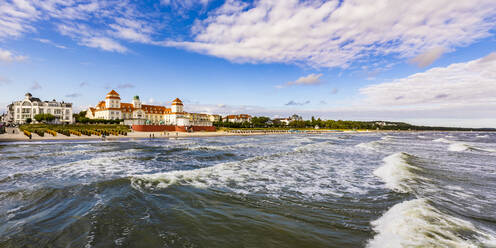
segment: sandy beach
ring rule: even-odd
[[[121,136],[107,136],[105,140],[130,139],[143,139],[152,137],[156,139],[178,138],[199,137],[233,136],[245,136],[262,135],[277,134],[284,135],[296,134],[282,131],[273,132],[267,131],[247,131],[235,132],[217,131],[215,132],[194,132],[190,133],[184,132],[129,132],[127,136],[119,135]],[[10,133],[0,134],[0,142],[30,141],[41,141],[64,140],[101,140],[102,136],[84,136],[86,135],[78,136],[74,135],[68,136],[60,134],[53,136],[47,134],[43,137],[38,136],[37,134],[33,133],[31,139],[20,132],[16,131],[16,133]],[[335,133],[337,131],[321,131],[319,132],[331,133],[331,132]]]

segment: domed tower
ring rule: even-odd
[[[113,90],[107,94],[106,97],[105,102],[106,108],[121,108],[121,99],[119,94],[114,90]]]
[[[32,98],[32,94],[28,92],[28,93],[25,94],[25,99],[28,100]]]
[[[136,109],[141,109],[141,104],[142,106],[139,96],[135,95],[137,96],[134,96],[133,101],[133,107]]]
[[[171,110],[174,113],[179,113],[183,112],[183,104],[181,100],[177,98],[173,100]]]

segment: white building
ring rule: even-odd
[[[250,122],[252,117],[251,115],[245,114],[240,114],[238,115],[229,115],[223,118],[224,121],[226,121],[234,123],[239,123]]]
[[[97,104],[94,108],[92,107],[87,110],[86,117],[92,119],[98,119],[115,120],[122,119],[125,123],[142,124],[167,125],[182,126],[212,126],[209,116],[202,116],[206,114],[185,113],[183,109],[183,104],[181,100],[177,98],[173,100],[170,109],[164,106],[148,105],[141,103],[139,96],[134,96],[132,103],[122,103],[120,96],[115,90],[113,90],[107,94],[105,100]]]
[[[50,101],[42,101],[38,98],[34,98],[30,93],[26,93],[24,100],[14,102],[8,106],[7,122],[12,122],[16,124],[21,124],[26,123],[26,121],[29,117],[33,123],[36,123],[34,116],[38,114],[51,114],[56,117],[54,122],[59,123],[73,123],[72,113],[73,115],[72,107],[72,103],[58,102],[54,100]]]
[[[284,125],[289,125],[289,123],[293,120],[290,118],[277,118],[273,120],[277,122],[278,122]]]

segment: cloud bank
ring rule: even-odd
[[[462,107],[467,106],[483,106],[496,105],[496,53],[492,53],[484,57],[468,62],[452,64],[446,67],[438,67],[430,69],[422,73],[417,73],[405,78],[373,85],[360,89],[360,93],[366,96],[365,102],[372,105],[381,106],[406,107],[410,106],[453,107],[458,106]]]
[[[496,25],[496,3],[492,0],[457,1],[445,0],[433,1],[429,0],[407,1],[383,0],[372,1],[364,0],[336,1],[309,1],[287,0],[283,1],[261,0],[251,4],[234,1],[228,1],[216,11],[211,12],[207,18],[197,23],[192,29],[194,36],[193,41],[168,42],[167,45],[181,47],[194,51],[219,57],[235,62],[268,63],[303,63],[316,67],[348,67],[352,62],[372,56],[383,55],[394,55],[400,58],[410,58],[426,52],[432,55],[426,55],[415,60],[420,65],[428,64],[441,55],[429,51],[441,47],[449,50],[459,46],[465,46],[477,40],[490,35],[490,30]]]

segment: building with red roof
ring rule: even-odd
[[[87,112],[86,117],[93,119],[122,120],[126,123],[155,124],[153,125],[193,126],[212,126],[211,116],[207,114],[186,113],[183,109],[184,106],[182,101],[178,98],[173,100],[170,108],[163,106],[142,104],[140,100],[139,96],[134,96],[132,103],[127,103],[121,102],[121,97],[115,90],[111,90],[106,96],[104,101],[100,101],[95,107],[90,107]]]

